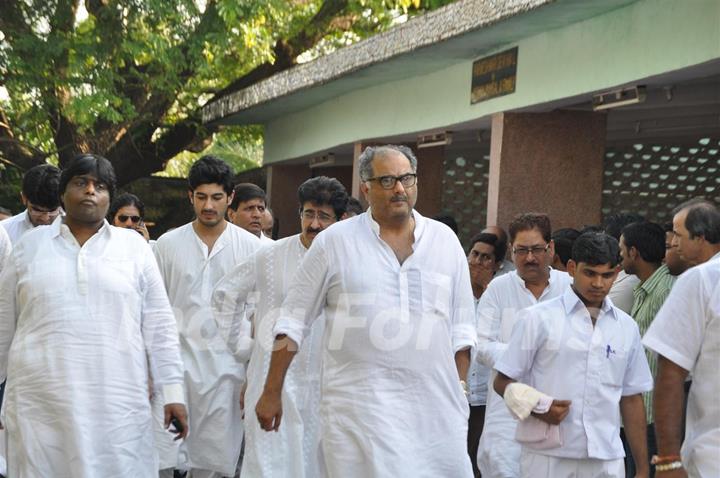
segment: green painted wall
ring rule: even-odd
[[[265,131],[264,163],[269,164],[310,154],[342,144],[378,137],[390,136],[440,128],[500,112],[544,103],[608,88],[720,58],[720,0],[642,0],[631,5],[579,23],[533,36],[482,54],[483,56],[519,45],[516,93],[474,105],[470,105],[470,79],[472,60],[463,61],[451,67],[425,75],[375,86],[343,95],[303,111],[267,123]]]

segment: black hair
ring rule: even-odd
[[[302,183],[298,189],[298,198],[300,205],[300,213],[303,209],[303,204],[309,201],[319,205],[328,205],[332,207],[336,217],[336,220],[340,220],[341,216],[347,211],[348,195],[344,186],[337,179],[324,176],[320,176],[309,179]]]
[[[558,256],[562,264],[566,266],[568,261],[571,257],[572,249],[574,241],[582,234],[579,231],[573,228],[562,228],[555,231],[551,236],[554,243],[555,252]]]
[[[234,196],[229,208],[235,211],[238,209],[240,203],[256,199],[260,199],[265,203],[267,203],[267,199],[265,191],[257,185],[250,183],[240,183],[234,187]]]
[[[92,154],[80,154],[71,159],[61,172],[59,183],[59,196],[65,193],[66,188],[71,179],[76,176],[91,174],[106,185],[108,189],[111,202],[116,190],[116,178],[113,166],[110,161],[100,155]]]
[[[539,230],[544,240],[549,243],[552,239],[551,236],[552,232],[550,219],[546,214],[530,212],[528,213],[523,213],[515,216],[509,225],[509,234],[511,243],[515,242],[516,235],[520,232],[535,229]]]
[[[622,237],[628,251],[631,247],[635,247],[644,261],[651,263],[660,264],[664,258],[666,249],[665,246],[665,232],[662,226],[654,223],[645,221],[646,222],[638,222],[627,225],[622,231]]]
[[[498,244],[507,244],[501,241],[500,241],[497,235],[490,233],[479,233],[471,237],[470,242],[470,249],[472,249],[477,242],[480,242],[489,245],[493,247],[494,262],[501,262],[504,258],[504,254],[500,255],[498,253],[500,245]]]
[[[617,240],[613,237],[605,233],[589,232],[580,235],[574,242],[572,250],[571,259],[576,263],[584,263],[593,266],[608,264],[612,267],[616,267],[620,261],[619,245]]]
[[[349,196],[348,199],[347,207],[346,211],[357,215],[361,214],[365,212],[363,207],[360,201],[356,197]]]
[[[25,198],[33,204],[50,210],[57,209],[60,205],[59,191],[60,171],[57,167],[47,164],[41,164],[30,169],[24,174],[22,182],[22,192]]]
[[[624,227],[632,223],[645,221],[645,219],[642,215],[634,213],[614,213],[616,214],[611,214],[604,219],[603,226],[604,232],[619,241],[620,236]]]
[[[431,218],[446,225],[457,235],[458,231],[458,225],[456,221],[452,215],[446,214],[438,214]]]
[[[119,195],[112,201],[108,214],[108,220],[112,223],[117,212],[122,208],[128,206],[133,206],[137,208],[141,218],[145,218],[145,204],[134,194],[125,192]]]
[[[211,155],[205,155],[198,159],[191,167],[188,176],[189,189],[193,191],[198,187],[204,184],[217,184],[221,186],[226,194],[230,195],[233,190],[233,174],[228,164],[219,158]]]
[[[716,205],[706,199],[696,198],[683,203],[673,211],[673,215],[685,210],[687,210],[687,215],[685,219],[685,227],[688,231],[691,239],[699,236],[703,237],[706,241],[712,244],[720,244],[720,211]]]

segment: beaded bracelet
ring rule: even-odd
[[[683,465],[681,461],[675,461],[670,463],[662,464],[655,465],[655,471],[658,472],[670,471],[679,469],[683,468]]]

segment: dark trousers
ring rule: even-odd
[[[479,445],[479,441],[483,430],[486,406],[470,406],[470,412],[468,424],[468,434],[467,441],[468,451],[471,461],[475,478],[480,478],[481,475],[477,465],[477,454]]]
[[[624,427],[621,430],[621,437],[625,453],[625,461],[626,477],[631,478],[635,476],[636,472],[635,464],[630,447],[624,432]],[[657,449],[654,424],[649,424],[647,427],[647,435],[648,459],[650,460],[652,456],[657,454]],[[650,466],[650,478],[654,477],[654,466]]]

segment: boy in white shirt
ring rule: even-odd
[[[632,318],[613,305],[606,296],[617,274],[619,247],[615,239],[603,233],[585,233],[574,244],[568,270],[574,281],[561,296],[526,309],[515,328],[507,350],[494,368],[499,372],[493,387],[502,396],[515,416],[522,419],[516,438],[522,442],[521,475],[537,477],[624,477],[623,449],[619,434],[621,415],[635,461],[638,465],[636,477],[647,477],[649,473],[645,432],[646,427],[642,393],[652,389],[652,379],[640,339],[638,328]]]

